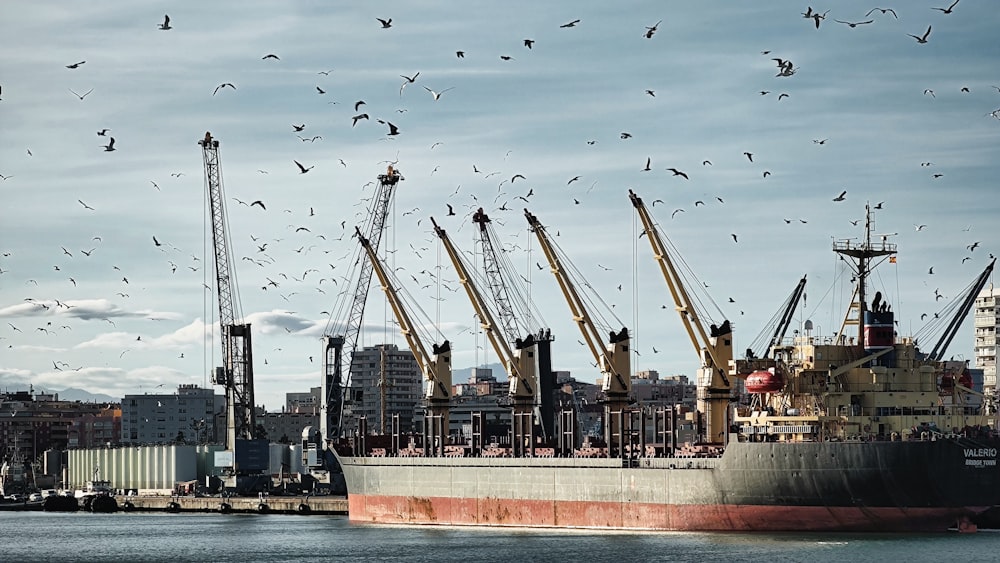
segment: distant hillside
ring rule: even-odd
[[[43,390],[36,388],[36,393],[53,393],[58,394],[59,400],[70,401],[76,401],[92,403],[120,403],[122,399],[120,396],[116,398],[108,395],[91,393],[85,390],[73,388],[69,388],[61,390],[53,389],[47,389]]]

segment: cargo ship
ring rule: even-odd
[[[526,411],[511,386],[513,422],[504,448],[491,443],[474,416],[471,436],[450,436],[434,423],[429,409],[423,434],[409,437],[396,431],[387,442],[362,431],[336,453],[347,483],[350,521],[371,523],[691,531],[860,531],[869,532],[974,531],[976,516],[1000,506],[1000,446],[988,405],[974,389],[966,362],[944,361],[944,351],[992,270],[992,262],[971,286],[944,335],[931,352],[922,351],[913,338],[899,336],[890,301],[880,291],[870,296],[869,279],[876,266],[895,262],[896,245],[873,231],[873,210],[866,207],[864,236],[834,241],[832,250],[850,265],[856,286],[840,331],[834,336],[813,335],[810,321],[801,322],[791,336],[786,336],[805,277],[790,299],[765,353],[733,357],[732,330],[727,320],[705,332],[656,225],[637,194],[629,193],[682,320],[702,361],[697,374],[697,408],[686,412],[679,407],[648,408],[629,402],[629,337],[626,329],[613,333],[599,357],[605,396],[603,441],[581,444],[572,412],[560,413],[555,442],[546,443],[533,434],[539,422],[520,424]],[[564,267],[547,249],[545,228],[524,210],[557,276]],[[588,342],[586,312],[573,309]],[[559,280],[573,308],[572,288]],[[519,377],[516,360],[510,367],[512,382]],[[424,374],[431,384],[435,375],[431,369]],[[444,396],[433,407],[442,412]],[[447,345],[434,350],[448,355]]]

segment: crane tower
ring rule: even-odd
[[[334,334],[326,333],[323,338],[324,357],[322,388],[324,403],[320,423],[320,429],[323,439],[329,441],[341,433],[343,423],[345,372],[349,374],[353,351],[356,347],[372,275],[372,263],[368,260],[360,260],[359,273],[347,319],[340,332]],[[403,177],[391,164],[385,174],[378,175],[378,182],[365,227],[362,234],[374,250],[378,250],[395,187]],[[344,355],[345,345],[348,353]]]
[[[216,271],[220,329],[222,340],[223,365],[216,368],[213,378],[213,384],[224,386],[227,400],[227,422],[226,449],[235,452],[237,440],[253,440],[256,427],[254,400],[250,325],[241,321],[243,317],[238,300],[234,300],[234,272],[230,259],[231,251],[218,149],[220,143],[208,131],[199,143],[203,151],[205,179],[211,211]]]

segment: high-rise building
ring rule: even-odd
[[[984,403],[991,412],[996,413],[997,385],[997,330],[1000,325],[1000,290],[991,284],[977,295],[974,307],[974,343],[975,367],[983,370],[983,381]]]
[[[216,443],[224,439],[223,432],[217,428],[219,420],[225,425],[226,398],[222,395],[216,395],[213,389],[205,389],[193,384],[181,384],[175,394],[154,394],[126,395],[122,401],[122,442],[128,444],[151,444],[182,443],[195,444]]]
[[[410,430],[415,409],[422,401],[422,375],[411,350],[400,350],[395,344],[383,344],[356,350],[352,358],[350,390],[351,411],[355,418],[362,416],[366,417],[369,431],[389,431],[389,428],[381,429],[383,406],[387,427],[393,415],[398,414],[402,428]],[[384,381],[382,377],[383,368],[385,374]]]

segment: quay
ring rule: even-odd
[[[187,496],[134,496],[117,497],[119,511],[197,512],[231,513],[348,515],[348,501],[346,496],[280,496],[248,497]]]

